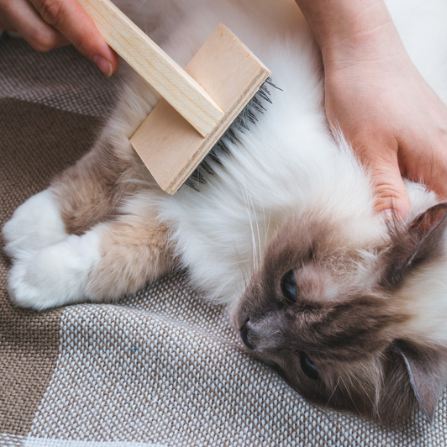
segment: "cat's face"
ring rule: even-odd
[[[320,405],[349,410],[386,422],[406,419],[418,404],[430,418],[433,414],[440,391],[445,379],[445,354],[407,336],[402,329],[411,317],[395,296],[395,292],[415,269],[436,259],[447,222],[445,217],[446,205],[438,205],[417,218],[408,228],[394,229],[389,240],[372,247],[355,248],[349,246],[349,238],[343,241],[343,232],[333,224],[313,222],[302,223],[293,218],[283,226],[265,252],[263,265],[253,276],[234,313],[234,320],[242,339],[253,355],[278,368],[287,379],[303,396]]]

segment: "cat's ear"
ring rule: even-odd
[[[426,261],[437,258],[442,249],[441,240],[447,227],[447,203],[442,203],[430,208],[415,218],[405,231],[397,231],[392,234],[392,246],[388,253],[387,265],[389,266],[385,274],[383,283],[387,287],[394,287],[399,285],[404,277],[415,267]]]
[[[432,422],[436,407],[446,382],[447,376],[447,363],[442,352],[418,348],[406,342],[398,340],[393,343],[393,351],[402,359],[406,369],[411,387],[418,403],[421,409],[429,421]]]

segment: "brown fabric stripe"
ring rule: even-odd
[[[99,123],[97,119],[13,99],[0,99],[0,226],[8,220],[15,208],[30,196],[45,188],[53,176],[72,163],[91,145]],[[26,435],[29,431],[33,418],[51,377],[57,360],[60,334],[60,310],[38,313],[12,307],[7,297],[6,284],[9,261],[3,252],[0,255],[0,432],[6,432],[13,435]]]
[[[0,98],[13,98],[46,105],[54,108],[77,113],[94,117],[101,117],[109,113],[115,101],[116,95],[116,90],[120,84],[120,75],[115,75],[109,79],[103,76],[94,64],[89,62],[71,46],[60,47],[47,53],[34,52],[25,40],[14,38],[4,35],[0,40]]]

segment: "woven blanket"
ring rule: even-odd
[[[447,446],[447,395],[439,404],[434,423],[430,425],[419,413],[402,427],[384,427],[351,415],[311,406],[271,369],[244,353],[223,309],[206,302],[188,286],[187,272],[177,272],[114,304],[81,304],[39,313],[12,307],[5,287],[10,260],[2,252],[0,259],[0,446],[98,447],[103,446],[403,446]],[[25,42],[4,35],[0,40],[0,223],[7,221],[15,208],[30,196],[45,188],[53,176],[80,157],[91,145],[105,117],[110,113],[120,85],[119,75],[107,79],[72,48],[66,47],[44,54],[35,53]]]

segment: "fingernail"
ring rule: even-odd
[[[107,77],[111,76],[113,72],[113,68],[111,63],[106,59],[101,56],[94,56],[93,61],[98,67]]]

